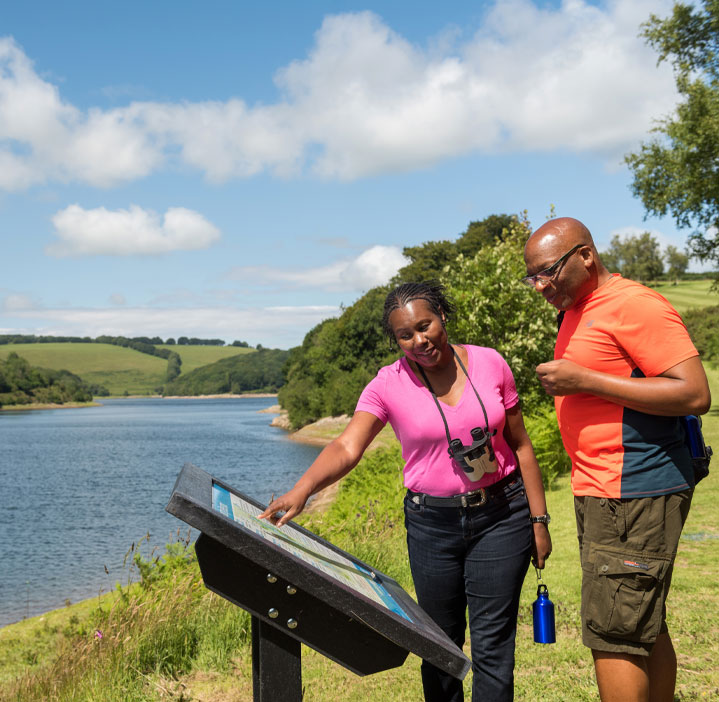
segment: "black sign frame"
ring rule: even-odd
[[[409,618],[405,617],[275,544],[212,507],[212,488],[214,484],[261,511],[266,507],[192,464],[183,465],[166,510],[201,532],[196,549],[203,578],[208,588],[250,612],[253,617],[253,633],[274,629],[274,640],[279,632],[314,649],[359,675],[367,675],[401,665],[410,651],[459,679],[463,679],[471,666],[471,662],[395,580],[293,522],[281,527],[296,532],[354,564],[387,592]],[[255,686],[261,679],[261,663],[254,660]],[[280,639],[286,643],[291,657],[299,654],[299,646]],[[253,649],[262,648],[253,635]]]

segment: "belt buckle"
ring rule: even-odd
[[[486,502],[486,493],[484,488],[479,488],[479,489],[461,496],[461,503],[463,507],[476,507],[484,505]],[[478,497],[478,500],[473,499]]]

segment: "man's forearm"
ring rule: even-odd
[[[661,376],[646,378],[625,378],[588,370],[580,392],[589,393],[631,409],[650,414],[664,416],[681,416],[689,414],[701,415],[707,412],[711,403],[709,392],[695,391],[680,380]]]
[[[711,397],[705,373],[699,357],[691,357],[655,377],[623,377],[605,373],[584,367],[566,359],[558,359],[537,366],[537,373],[544,389],[553,396],[560,396],[584,393],[595,395],[604,399],[644,413],[665,416],[679,416],[689,414],[705,414],[711,405]]]

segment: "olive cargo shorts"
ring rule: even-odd
[[[643,655],[649,655],[658,634],[666,631],[666,604],[679,538],[690,507],[693,490],[653,497],[628,499],[574,497],[582,573],[581,611],[583,644],[595,650]]]

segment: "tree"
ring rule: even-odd
[[[689,263],[689,256],[676,248],[676,247],[670,245],[665,248],[664,260],[667,262],[668,269],[667,273],[670,278],[674,280],[675,286],[677,282],[685,273]]]
[[[344,309],[340,317],[325,320],[308,332],[301,346],[292,350],[286,368],[287,383],[279,390],[280,405],[287,409],[292,426],[298,427],[324,416],[351,413],[363,388],[374,376],[379,368],[396,358],[382,329],[381,321],[384,302],[389,287],[381,286],[370,290],[349,307]]]
[[[502,241],[488,243],[471,257],[459,256],[443,275],[448,294],[455,304],[458,311],[447,327],[452,342],[475,344],[494,348],[505,358],[513,373],[519,394],[525,406],[533,410],[551,403],[551,398],[542,389],[536,377],[536,365],[553,358],[556,335],[556,311],[535,291],[522,284],[521,279],[526,273],[523,257],[523,247],[532,230],[528,221],[515,219],[507,230]]]
[[[483,220],[470,222],[466,230],[458,239],[455,245],[456,253],[472,257],[484,246],[503,240],[510,228],[518,220],[515,215],[498,214],[500,215],[490,215]]]
[[[398,285],[405,282],[425,281],[437,279],[444,267],[454,260],[456,253],[454,244],[447,240],[425,242],[418,246],[403,248],[403,255],[410,259],[410,263],[400,269],[391,281],[392,285]]]
[[[611,272],[619,272],[624,277],[643,282],[647,282],[655,279],[662,275],[664,268],[659,244],[649,232],[645,232],[639,236],[628,236],[623,238],[616,234],[612,239],[609,249],[600,255],[604,264]]]
[[[453,242],[446,240],[426,242],[418,246],[403,248],[403,255],[410,259],[410,263],[400,269],[391,281],[391,285],[395,286],[405,282],[414,282],[440,279],[445,268],[453,262],[459,254],[472,258],[479,249],[486,245],[501,241],[518,218],[514,215],[500,214],[491,215],[480,221],[471,221],[465,231]]]
[[[662,19],[653,14],[642,27],[642,35],[659,54],[658,62],[670,61],[674,68],[676,84],[682,98],[674,115],[660,120],[654,131],[660,137],[641,145],[638,152],[628,154],[624,159],[633,173],[632,191],[643,203],[648,213],[661,216],[671,213],[680,228],[693,228],[688,241],[690,254],[702,260],[719,262],[719,0],[703,0],[695,5],[676,3],[670,17]]]

